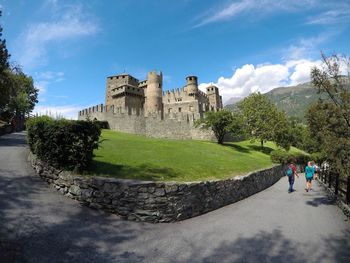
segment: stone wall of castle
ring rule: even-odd
[[[84,110],[79,112],[79,120],[84,120],[88,118],[92,120],[108,121],[110,129],[123,132],[142,135],[150,137],[160,138],[181,139],[213,140],[215,140],[215,136],[211,130],[207,130],[194,127],[194,122],[201,118],[200,114],[190,113],[169,113],[162,114],[161,112],[154,114],[145,117],[143,112],[141,112],[136,109],[130,109],[128,108],[120,110],[111,108],[106,111],[106,107],[101,104]]]

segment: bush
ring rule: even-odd
[[[290,160],[291,160],[297,164],[306,164],[310,159],[311,158],[310,155],[305,154],[301,153],[295,153],[293,154],[281,149],[276,149],[278,150],[271,151],[270,156],[272,162],[277,163],[285,164]]]
[[[31,151],[38,156],[38,158],[59,169],[78,170],[86,168],[91,161],[93,156],[93,150],[98,148],[98,144],[100,133],[101,133],[99,125],[90,121],[75,121],[60,119],[62,120],[54,120],[47,116],[30,118],[27,122],[27,128],[28,134],[27,139]]]
[[[100,129],[109,129],[109,123],[106,121],[100,121],[94,120],[93,122],[97,125],[98,125]]]
[[[322,152],[314,152],[316,153],[312,153],[311,156],[311,160],[315,161],[316,163],[320,164],[325,161],[326,161],[327,158],[326,157]]]
[[[278,149],[270,152],[270,157],[272,162],[275,163],[279,163],[283,164],[287,163],[289,157],[288,153],[284,150],[280,149]]]

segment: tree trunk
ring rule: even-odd
[[[263,141],[262,139],[261,141],[261,148],[263,149],[264,148]]]

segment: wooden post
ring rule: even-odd
[[[338,195],[339,185],[339,173],[337,173],[335,177],[336,181],[335,182],[335,195]]]
[[[349,205],[350,201],[350,176],[348,176],[347,179],[347,188],[346,192],[347,190],[346,195],[346,200]]]

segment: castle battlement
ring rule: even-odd
[[[163,91],[163,72],[149,71],[145,80],[141,81],[131,75],[124,73],[107,77],[106,86],[106,95],[105,104],[99,104],[79,111],[78,118],[83,119],[99,120],[108,122],[110,127],[115,130],[146,135],[154,137],[173,138],[198,138],[203,139],[208,138],[213,135],[199,130],[193,125],[196,120],[203,118],[206,111],[217,111],[222,109],[222,101],[218,88],[214,86],[210,86],[206,89],[206,93],[198,89],[198,80],[197,76],[187,76],[185,79],[185,85],[181,88]]]

